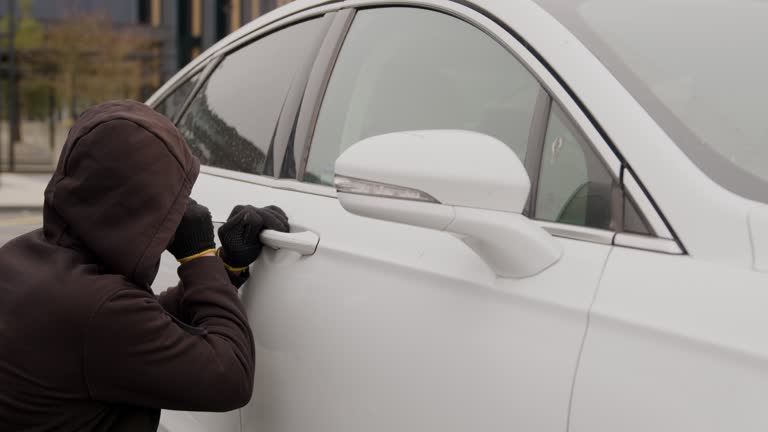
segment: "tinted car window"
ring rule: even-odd
[[[155,110],[163,114],[170,119],[173,120],[181,107],[186,100],[192,90],[199,79],[200,74],[198,73],[178,86],[155,107]]]
[[[179,122],[179,129],[202,164],[249,173],[263,174],[283,104],[294,77],[308,56],[313,55],[314,41],[321,36],[322,27],[319,18],[289,27],[266,36],[228,55],[217,67],[195,97]]]
[[[541,220],[606,229],[612,229],[611,222],[611,192],[613,184],[613,177],[559,106],[553,103],[550,114],[543,150],[534,217]]]
[[[366,9],[358,12],[347,36],[329,82],[317,121],[303,181],[331,185],[334,174],[334,162],[343,151],[358,141],[371,136],[398,131],[428,129],[462,129],[480,132],[497,138],[513,149],[524,161],[533,116],[540,85],[511,53],[484,32],[461,20],[438,12],[409,8]]]

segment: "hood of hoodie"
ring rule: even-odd
[[[157,273],[160,257],[172,238],[187,206],[190,193],[199,171],[199,161],[190,152],[182,136],[168,119],[142,103],[131,101],[113,101],[94,106],[84,112],[70,130],[56,169],[45,191],[43,232],[48,241],[62,246],[83,249],[93,255],[106,272],[123,275],[133,282],[143,286],[151,284]]]

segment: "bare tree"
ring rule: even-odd
[[[75,116],[82,107],[110,99],[119,98],[140,98],[142,86],[153,85],[154,77],[146,72],[147,58],[152,59],[153,46],[157,43],[153,37],[142,34],[137,30],[128,28],[116,29],[107,17],[100,15],[72,17],[51,26],[47,33],[47,57],[56,72],[53,84],[62,105],[70,110],[70,114]]]

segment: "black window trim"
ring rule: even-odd
[[[310,150],[311,143],[322,103],[336,62],[357,10],[351,9],[342,9],[337,12],[315,59],[302,100],[301,106],[296,121],[295,137],[293,141],[294,156],[296,163],[295,176],[288,176],[289,172],[280,171],[281,177],[294,178],[299,181],[303,181]]]
[[[528,217],[532,218],[538,197],[538,187],[544,143],[549,122],[552,102],[552,97],[540,82],[540,91],[534,112],[524,164],[529,176],[531,185],[527,204],[524,210],[523,214]]]
[[[304,61],[290,86],[276,126],[275,134],[271,148],[273,152],[271,173],[273,177],[283,177],[283,171],[296,173],[295,162],[292,167],[290,161],[296,161],[293,157],[287,158],[287,151],[293,152],[294,143],[298,125],[298,119],[311,78],[314,66],[322,52],[322,48],[329,36],[337,19],[338,12],[332,11],[319,16],[309,18],[301,22],[313,19],[320,19],[322,27],[318,38],[312,48],[314,55],[310,54]]]

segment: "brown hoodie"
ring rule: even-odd
[[[224,411],[242,407],[250,398],[253,380],[254,352],[252,336],[238,295],[218,257],[198,258],[179,267],[180,284],[156,298],[149,287],[156,274],[161,254],[169,243],[184,212],[200,166],[171,122],[141,103],[123,101],[101,104],[86,111],[71,129],[56,170],[46,190],[43,228],[17,238],[0,248],[0,431],[155,431],[161,409]]]

